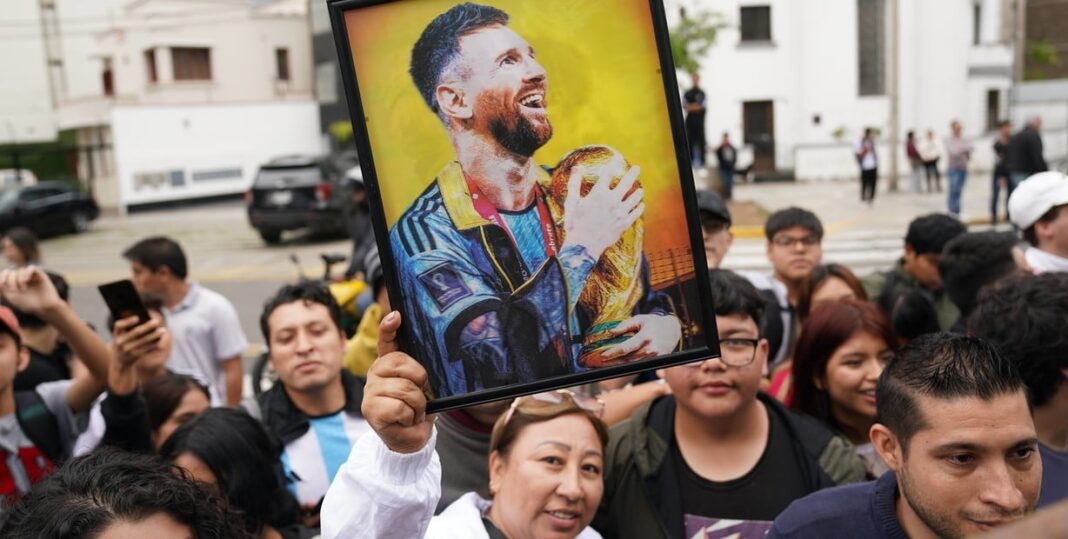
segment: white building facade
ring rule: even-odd
[[[887,173],[893,86],[892,54],[897,46],[898,174],[904,176],[908,169],[903,143],[907,132],[913,129],[919,138],[929,128],[941,138],[948,134],[950,121],[958,119],[976,146],[972,168],[988,170],[992,161],[992,133],[998,119],[1009,119],[1009,97],[1012,84],[1012,9],[1009,0],[667,0],[669,23],[678,19],[680,9],[717,12],[725,23],[712,50],[701,61],[702,86],[707,97],[706,131],[710,149],[717,144],[723,132],[752,146],[756,172],[805,179],[856,177],[858,171],[852,148],[867,126],[879,132],[880,176]],[[679,86],[688,87],[689,77],[682,73]],[[897,32],[893,31],[893,10],[897,7]]]
[[[101,206],[123,212],[130,206],[178,200],[239,194],[248,189],[260,163],[283,154],[315,154],[321,151],[317,106],[314,98],[310,35],[306,0],[220,0],[213,2],[186,0],[47,0],[57,13],[58,58],[51,63],[59,68],[50,81],[55,93],[54,129],[74,131],[79,145],[96,145],[107,150],[79,155],[79,175],[91,170],[93,191]],[[15,0],[36,6],[40,0]]]

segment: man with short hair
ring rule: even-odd
[[[1009,198],[1009,208],[1011,221],[1023,232],[1024,237],[1031,246],[1025,250],[1025,257],[1030,269],[1035,273],[1068,271],[1068,175],[1055,171],[1037,173],[1021,183]]]
[[[768,539],[844,537],[886,538],[923,537],[963,538],[1020,518],[1034,510],[1038,498],[1042,472],[1035,429],[1029,412],[1026,388],[1013,364],[1000,355],[995,347],[975,337],[940,333],[921,336],[905,346],[885,368],[877,385],[877,417],[869,433],[876,451],[891,470],[875,481],[822,491],[797,501],[775,520]]]
[[[723,199],[717,194],[709,190],[701,189],[696,192],[707,269],[718,269],[732,244],[734,236],[730,229],[732,222],[729,210]]]
[[[966,227],[958,220],[944,214],[929,214],[915,219],[910,223],[904,242],[904,254],[890,271],[872,273],[862,281],[869,298],[883,309],[887,315],[891,315],[900,298],[910,292],[917,291],[931,303],[937,314],[941,330],[948,330],[959,318],[960,312],[943,290],[939,267],[942,251],[947,242],[966,232]]]
[[[705,130],[706,94],[700,86],[700,75],[696,72],[690,72],[692,86],[683,95],[687,140],[689,145],[691,162],[694,168],[703,169],[706,163],[706,139]]]
[[[947,166],[947,177],[949,182],[948,197],[948,210],[951,215],[959,217],[961,213],[961,198],[967,177],[967,169],[973,147],[971,143],[962,136],[962,127],[959,121],[955,120],[951,124],[951,134],[946,140],[945,144],[948,161]]]
[[[951,240],[945,245],[939,265],[939,270],[945,293],[960,311],[960,316],[949,330],[956,333],[964,333],[967,319],[975,305],[982,289],[1000,279],[1020,270],[1013,252],[1016,239],[1011,233],[1002,233],[991,231],[964,233]]]
[[[768,340],[771,348],[769,366],[773,368],[789,357],[798,329],[796,309],[801,287],[822,260],[822,250],[821,243],[824,232],[821,221],[813,212],[797,207],[791,207],[774,212],[766,221],[767,255],[774,272],[770,275],[754,272],[738,272],[750,281],[769,298],[769,310],[762,324],[762,336]]]
[[[1041,127],[1041,117],[1034,115],[1022,129],[1010,138],[1006,149],[1005,166],[1010,176],[1010,182],[1018,186],[1030,176],[1049,170],[1043,154],[1043,144],[1040,133]]]
[[[28,391],[14,391],[13,383],[17,373],[25,369],[30,358],[16,315],[7,306],[0,306],[0,507],[6,507],[30,490],[32,486],[73,454],[76,437],[87,428],[89,408],[104,389],[109,367],[110,355],[107,346],[58,294],[50,279],[40,268],[30,266],[21,269],[0,271],[0,291],[6,303],[36,317],[54,328],[86,366],[86,371],[75,375],[73,379],[44,382]]]
[[[548,74],[536,58],[535,48],[508,26],[509,14],[493,7],[464,2],[433,18],[412,48],[409,72],[425,103],[443,124],[455,156],[392,226],[390,240],[412,340],[422,351],[435,396],[444,397],[583,371],[607,361],[672,353],[681,339],[681,325],[667,297],[646,285],[648,269],[638,241],[620,241],[633,235],[644,211],[643,191],[637,182],[639,168],[607,146],[588,146],[569,153],[551,175],[535,161],[534,153],[551,139],[553,129],[548,116]],[[606,329],[590,323],[600,314],[578,302],[581,292],[600,275],[595,266],[605,253],[618,247],[626,260],[633,259],[636,274],[625,280],[641,292],[628,317]],[[624,302],[614,290],[605,291],[609,300]],[[594,178],[592,186],[584,196],[581,186]],[[616,337],[627,337],[621,343],[611,344]],[[566,189],[550,188],[566,181]],[[584,344],[595,350],[583,355]]]
[[[765,302],[757,290],[743,278],[724,270],[715,270],[709,277],[722,356],[664,370],[663,375],[672,392],[638,408],[629,419],[612,428],[605,458],[605,493],[593,527],[608,537],[683,537],[687,521],[745,520],[764,527],[794,500],[823,488],[863,480],[866,469],[850,443],[813,418],[796,414],[758,390],[767,370],[768,344],[758,330]]]
[[[968,328],[971,333],[996,345],[1006,359],[1015,365],[1027,387],[1043,465],[1042,486],[1038,507],[1046,506],[1068,497],[1068,383],[1068,307],[1068,273],[1055,272],[1036,276],[1023,274],[1001,281],[984,294],[969,320]]]
[[[173,348],[167,367],[176,373],[192,375],[209,387],[213,405],[236,405],[242,399],[243,372],[241,362],[242,355],[248,345],[235,308],[227,298],[188,279],[187,261],[181,246],[171,238],[158,236],[143,239],[126,250],[123,255],[130,263],[133,283],[139,293],[163,297],[166,323],[173,337]]]
[[[304,510],[307,524],[316,524],[318,519],[318,506],[338,469],[345,462],[356,438],[370,430],[360,411],[364,382],[341,367],[347,338],[340,325],[341,311],[327,287],[316,282],[282,286],[266,303],[260,318],[260,326],[268,346],[270,364],[278,374],[278,383],[255,399],[243,403],[251,415],[260,419],[270,434],[283,445],[282,464],[292,492]]]

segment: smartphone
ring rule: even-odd
[[[99,285],[98,289],[107,305],[112,316],[116,321],[133,316],[138,316],[138,325],[145,323],[150,320],[149,314],[142,302],[140,297],[129,278],[118,281]]]

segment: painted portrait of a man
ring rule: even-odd
[[[407,324],[420,358],[428,368],[436,398],[542,379],[672,353],[681,345],[682,325],[669,296],[650,285],[649,262],[643,252],[644,216],[648,211],[640,166],[602,140],[591,140],[548,163],[538,163],[533,155],[555,136],[548,93],[551,77],[539,61],[537,47],[509,26],[509,14],[495,7],[467,3],[453,6],[430,21],[411,48],[409,75],[424,102],[443,127],[454,155],[392,225],[389,234]],[[555,129],[568,130],[567,119],[559,119]]]

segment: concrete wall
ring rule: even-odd
[[[45,49],[41,34],[41,16],[37,0],[4,0],[0,9],[0,55],[3,59],[0,71],[0,144],[52,141],[56,138],[55,118],[52,112],[51,92],[45,60]]]
[[[117,106],[112,109],[111,122],[120,198],[125,206],[181,199],[240,193],[248,189],[259,165],[274,157],[287,154],[316,154],[320,149],[317,105],[312,99],[300,102],[253,104],[142,106]]]

